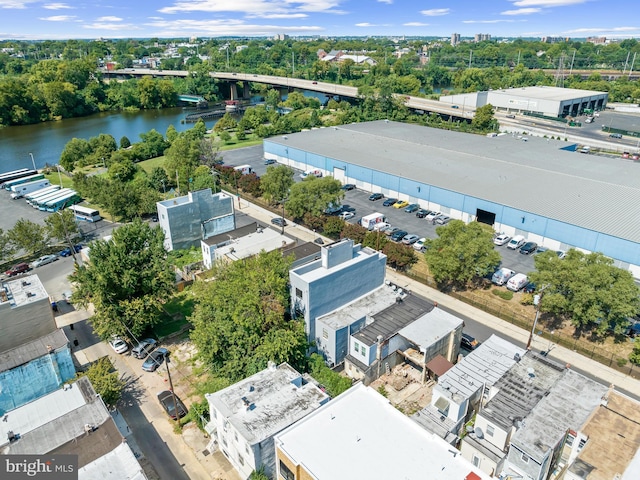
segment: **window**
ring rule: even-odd
[[[473,455],[472,462],[474,466],[479,468],[480,466],[480,458],[475,455]]]
[[[280,473],[280,477],[284,479],[285,480],[295,480],[295,477],[293,473],[283,462],[284,461],[280,460],[279,467]]]
[[[354,348],[356,353],[359,352],[360,347],[359,344],[360,343],[355,342],[354,344]]]
[[[525,454],[523,453],[521,457],[522,461],[523,462],[525,463],[529,463],[529,457]]]
[[[571,435],[568,435],[566,439],[566,445],[568,446],[572,446],[575,439],[576,438]]]
[[[580,439],[578,447],[579,450],[583,448],[585,445],[587,441],[587,439],[585,438],[581,438],[583,439]]]
[[[301,299],[302,299],[302,291],[298,288],[296,288],[295,291],[296,298]]]
[[[217,411],[216,409],[212,409],[213,415],[213,417],[217,419]]]
[[[323,337],[324,339],[328,339],[328,333],[327,329],[324,329],[323,327]]]
[[[242,456],[238,454],[238,461],[241,466],[244,466],[244,460]]]
[[[494,433],[494,427],[491,425],[487,425],[486,432],[487,435],[493,437]]]
[[[364,344],[361,348],[360,352],[363,357],[365,356],[366,352],[366,351]]]
[[[222,442],[224,446],[228,446],[226,439],[227,438],[223,436],[222,438]]]
[[[238,436],[237,432],[234,432],[234,437],[236,442],[238,442]]]
[[[248,455],[250,454],[250,450],[248,442],[245,446],[245,450]]]

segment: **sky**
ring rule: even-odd
[[[260,37],[286,34],[293,36],[423,36],[449,37],[454,32],[468,37],[485,32],[493,37],[531,37],[554,36],[581,38],[589,36],[603,36],[614,39],[640,38],[640,3],[636,0],[350,0],[74,0],[64,2],[29,0],[0,0],[0,39],[36,40],[41,39],[147,38],[151,37],[170,38],[233,36],[246,37]]]

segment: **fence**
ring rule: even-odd
[[[626,358],[615,354],[594,344],[582,341],[580,336],[568,335],[562,332],[545,330],[543,326],[538,323],[536,335],[549,341],[547,352],[553,349],[553,344],[560,345],[570,350],[576,351],[582,355],[634,378],[640,378],[640,365],[635,365]],[[481,310],[526,330],[531,330],[533,326],[533,319],[513,311],[508,304],[496,306],[485,298],[474,294],[461,295],[457,292],[449,292],[449,295]],[[408,274],[409,277],[424,284],[434,287],[434,280],[413,274]]]

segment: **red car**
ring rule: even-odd
[[[29,271],[30,270],[30,266],[26,263],[18,263],[5,272],[9,277],[21,274]]]

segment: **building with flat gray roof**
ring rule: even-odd
[[[359,478],[374,480],[409,479],[467,480],[489,480],[489,476],[463,458],[458,451],[436,436],[419,427],[375,390],[358,383],[324,406],[315,411],[276,436],[277,479],[305,479],[328,480]]]
[[[344,183],[353,183],[361,190],[382,193],[386,196],[405,200],[467,222],[476,220],[493,226],[496,231],[521,236],[553,250],[576,248],[589,252],[598,251],[614,259],[619,267],[630,270],[636,277],[640,277],[640,222],[635,221],[640,215],[640,164],[621,158],[607,158],[577,153],[567,143],[541,138],[524,139],[510,135],[499,135],[493,138],[387,121],[375,121],[314,130],[265,139],[264,150],[266,157],[305,171],[314,167]]]
[[[476,108],[489,104],[498,109],[509,112],[530,113],[553,117],[579,116],[585,109],[598,110],[603,110],[606,106],[608,99],[608,92],[604,92],[548,86],[531,86],[514,88],[484,91],[445,96],[440,97],[440,102]]]
[[[275,470],[275,454],[273,436],[306,416],[330,400],[329,396],[314,384],[305,380],[302,375],[286,363],[277,366],[271,362],[267,368],[241,381],[215,393],[205,394],[210,410],[210,422],[205,428],[216,439],[220,449],[243,479],[248,478],[254,470],[262,469],[270,478]]]

